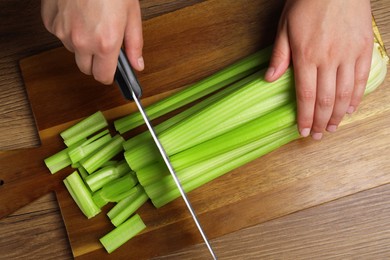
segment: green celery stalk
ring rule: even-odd
[[[146,227],[142,220],[138,214],[136,214],[125,222],[104,236],[100,240],[100,241],[108,253],[111,253],[119,247],[139,233],[146,228]]]
[[[112,138],[107,129],[104,131],[88,139],[80,145],[75,147],[70,148],[68,152],[69,157],[72,162],[72,164],[75,164],[104,145],[106,143]]]
[[[217,157],[217,156],[225,153],[265,137],[272,133],[289,126],[293,125],[295,122],[295,101],[272,112],[251,121],[231,131],[185,150],[170,157],[170,160],[178,175],[183,169],[200,162]],[[168,169],[160,162],[159,163],[151,164],[143,168],[136,170],[137,176],[142,185],[146,185],[160,176],[164,176]]]
[[[63,138],[64,142],[68,147],[75,143],[76,143],[94,133],[102,129],[103,128],[109,126],[102,112],[99,111],[82,120],[76,124],[64,131],[60,133],[61,137]]]
[[[146,202],[147,202],[149,198],[148,196],[143,189],[139,189],[133,200],[126,199],[127,203],[126,204],[121,211],[112,218],[111,221],[112,224],[117,227],[121,224],[135,212]]]
[[[89,219],[97,215],[101,211],[99,207],[97,207],[92,199],[91,194],[81,178],[77,170],[64,179],[64,183],[70,194],[78,206],[85,216]]]
[[[155,126],[155,130],[157,134],[158,134],[172,126],[191,116],[200,111],[211,104],[221,99],[245,85],[261,76],[261,72],[256,72],[240,80],[217,92],[205,99],[195,104],[187,109]],[[123,145],[125,150],[129,150],[135,147],[140,144],[151,141],[151,137],[150,132],[146,131],[142,133],[125,141]]]
[[[116,180],[110,182],[105,185],[99,190],[92,195],[92,198],[96,205],[101,208],[110,202],[117,202],[121,200],[131,194],[131,190],[138,182],[137,177],[132,173],[128,173]]]
[[[117,216],[120,213],[126,208],[139,196],[143,193],[144,193],[144,191],[143,187],[139,184],[138,184],[131,188],[126,197],[118,201],[118,203],[108,211],[107,216],[108,216],[110,220]]]
[[[232,116],[238,114],[244,110],[252,107],[262,100],[265,100],[275,95],[284,91],[289,91],[293,86],[293,77],[291,69],[288,69],[285,74],[276,81],[271,83],[267,82],[261,77],[240,89],[232,93],[221,100],[212,104],[195,115],[175,125],[163,132],[158,136],[168,155],[172,155],[180,151],[188,148],[208,139],[208,134],[213,134],[212,129],[220,124]],[[209,131],[204,131],[206,126]]]
[[[283,77],[276,82],[272,83],[265,82],[263,79],[264,71],[248,77],[252,80],[244,79],[246,83],[242,89],[237,89],[216,102],[210,103],[202,110],[198,111],[192,116],[178,122],[159,134],[160,139],[168,155],[171,156],[179,152],[195,145],[206,141],[240,126],[285,104],[294,101],[295,97],[292,81],[292,72],[288,71]],[[159,152],[157,148],[151,140],[150,134],[146,134],[150,139],[141,139],[144,142],[128,140],[125,155],[126,160],[134,171],[142,168],[160,158]],[[167,138],[171,139],[167,144]],[[256,100],[252,98],[258,96]],[[253,102],[248,102],[251,98]],[[207,125],[207,130],[204,129]]]
[[[150,119],[154,119],[192,102],[230,84],[251,73],[260,66],[265,67],[269,60],[273,48],[270,46],[237,62],[202,80],[194,84],[187,87],[183,90],[153,104],[145,109]],[[143,124],[143,119],[139,113],[135,113],[115,121],[114,124],[117,131],[121,134]]]
[[[127,173],[131,172],[131,170],[126,162],[127,161],[121,161],[115,165],[109,165],[100,169],[86,177],[85,180],[86,183],[89,187],[94,192],[98,190],[108,183],[121,177]]]
[[[51,173],[53,174],[71,165],[72,163],[70,159],[68,154],[69,148],[68,148],[61,150],[62,151],[56,153],[45,159],[44,158],[44,162]]]
[[[105,163],[120,153],[123,149],[122,142],[123,144],[124,140],[120,135],[116,135],[103,147],[94,153],[90,156],[80,162],[81,164],[90,175],[92,173],[99,168]]]
[[[184,190],[188,192],[209,182],[223,175],[272,151],[300,137],[295,125],[293,126],[275,133],[275,134],[259,140],[255,143],[249,144],[243,147],[225,154],[220,155],[208,160],[201,162],[178,173],[180,179]],[[156,182],[144,187],[154,206],[158,208],[181,196],[171,176],[167,175]],[[256,148],[252,149],[254,145]]]

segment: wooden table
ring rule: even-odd
[[[223,253],[220,259],[282,259],[315,259],[335,258],[350,259],[359,257],[365,259],[390,259],[390,183],[324,204],[238,231],[213,240],[213,246]],[[49,34],[43,27],[40,20],[38,1],[4,0],[0,2],[2,22],[0,26],[0,61],[0,150],[35,146],[39,143],[18,65],[20,59],[61,45],[57,39]],[[54,194],[48,194],[0,221],[0,237],[1,259],[23,258],[28,259],[68,259],[72,258],[71,252],[57,202]],[[197,0],[188,1],[170,0],[159,1],[154,0],[145,0],[141,2],[143,10],[143,18],[147,19],[201,1]],[[387,25],[390,21],[390,2],[385,0],[372,0],[373,12],[386,46],[390,46],[390,29]],[[204,245],[197,245],[183,250],[166,258],[187,259],[191,256],[201,259],[208,255]],[[390,143],[390,138],[382,141]]]

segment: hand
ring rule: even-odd
[[[341,0],[287,0],[279,24],[278,32],[275,42],[274,48],[269,67],[266,74],[266,80],[273,81],[279,78],[285,71],[292,60],[294,73],[297,99],[297,121],[300,134],[305,137],[311,134],[313,138],[317,140],[321,139],[324,131],[334,132],[345,114],[355,112],[363,96],[370,69],[373,44],[370,0]]]
[[[80,70],[87,75],[93,75],[96,80],[106,84],[112,84],[120,49],[123,43],[127,55],[132,66],[137,70],[143,70],[144,66],[142,55],[143,42],[141,14],[138,0],[118,0],[114,1],[100,0],[42,0],[41,5],[41,11],[43,22],[48,31],[57,36],[62,42],[67,49],[75,54],[75,60]]]

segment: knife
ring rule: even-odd
[[[154,141],[176,185],[179,190],[182,197],[203,239],[213,259],[217,259],[217,258],[205,233],[185,192],[165,150],[160,142],[151,122],[146,113],[140,101],[140,98],[142,94],[142,90],[137,78],[131,66],[123,49],[121,48],[119,56],[118,61],[117,69],[115,75],[115,80],[120,88],[123,95],[126,99],[130,100],[134,100],[138,109],[141,114]]]

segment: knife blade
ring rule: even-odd
[[[123,49],[121,49],[119,54],[117,70],[115,74],[115,79],[117,83],[120,88],[122,93],[126,99],[130,100],[134,100],[138,109],[141,114],[150,133],[174,181],[191,215],[193,220],[197,227],[213,259],[217,259],[217,258],[205,233],[190,202],[170,161],[169,157],[166,152],[159,139],[149,118],[146,113],[140,100],[142,93],[142,89],[134,72],[130,65],[126,55]]]

